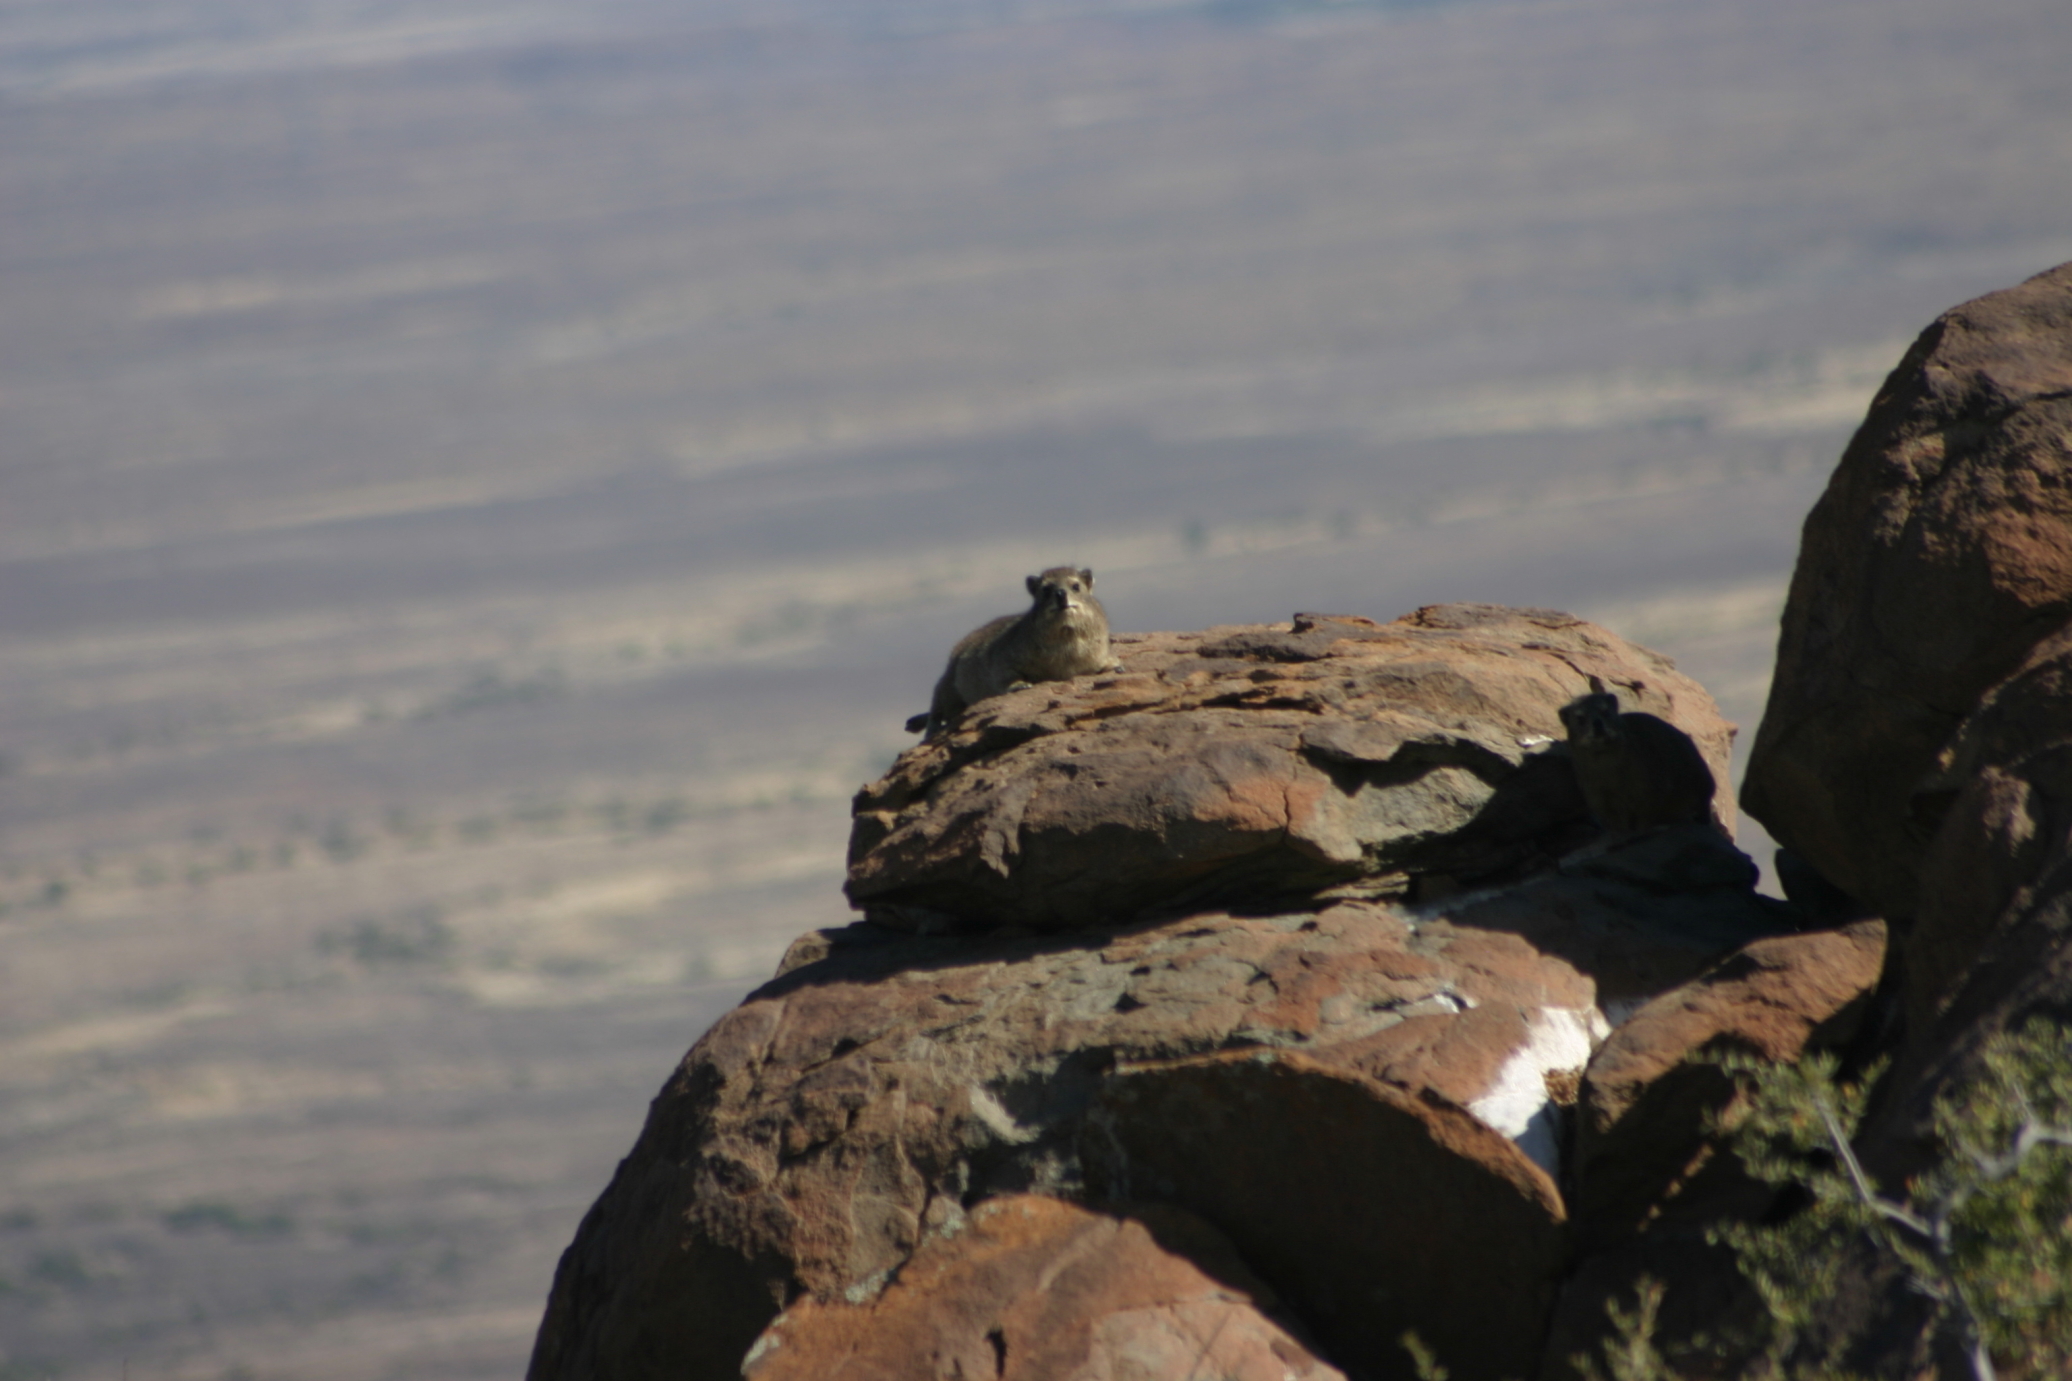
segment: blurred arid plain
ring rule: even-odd
[[[1572,608],[1676,655],[1752,731],[1800,521],[1881,375],[1934,312],[2072,256],[2072,20],[2061,0],[587,0],[0,0],[0,1378],[496,1378],[520,1373],[555,1260],[680,1053],[806,929],[838,923],[848,794],[890,761],[956,635],[1023,602],[1022,575],[1061,561],[1091,565],[1119,629],[1179,628],[1465,599]]]

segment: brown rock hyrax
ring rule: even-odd
[[[906,728],[931,740],[975,701],[1037,683],[1121,668],[1110,651],[1108,622],[1102,604],[1092,595],[1093,571],[1055,566],[1025,580],[1033,601],[1026,613],[998,617],[958,641],[934,690],[930,711],[907,720]]]
[[[1593,693],[1574,700],[1560,710],[1578,782],[1589,810],[1604,829],[1619,836],[1665,825],[1710,821],[1716,784],[1710,768],[1688,734],[1659,717],[1641,712],[1620,712],[1618,698],[1592,676]]]

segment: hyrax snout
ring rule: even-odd
[[[1592,676],[1593,693],[1576,699],[1559,710],[1583,799],[1600,826],[1618,836],[1664,825],[1710,821],[1716,783],[1711,770],[1689,735],[1664,719],[1642,712],[1620,712],[1618,697]]]
[[[1120,668],[1110,649],[1108,621],[1103,606],[1093,595],[1094,575],[1090,569],[1059,566],[1025,579],[1033,603],[1023,614],[997,617],[957,642],[934,689],[930,711],[907,720],[908,732],[924,732],[924,739],[934,739],[973,702],[1038,683]]]

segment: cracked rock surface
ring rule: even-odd
[[[2068,1009],[2072,968],[2072,264],[1944,314],[1894,372],[1809,523],[1745,801],[1794,850],[1803,906],[1760,898],[1725,818],[1602,837],[1587,818],[1556,712],[1598,680],[1689,735],[1722,781],[1732,729],[1667,661],[1564,613],[1439,605],[1387,624],[1349,616],[1116,639],[1126,670],[989,698],[857,795],[847,893],[866,919],[799,939],[779,972],[691,1049],[561,1262],[533,1358],[531,1381],[669,1381],[894,1376],[1141,1378],[1218,1374],[1410,1381],[1409,1329],[1459,1381],[1566,1378],[1645,1278],[1667,1286],[1656,1342],[1704,1375],[1738,1375],[1760,1304],[1711,1230],[1792,1211],[1723,1149],[1713,1117],[1736,1096],[1721,1072],[1687,1057],[1735,1047],[1777,1061],[1832,1048],[1852,1077],[1885,1068],[1854,1147],[1879,1184],[1902,1184],[1934,1162],[1933,1100],[1975,1078],[1992,1035]],[[1927,1375],[1955,1354],[1896,1259],[1858,1255],[1817,1323],[1856,1375]]]
[[[1011,1196],[982,1203],[969,1214],[960,1233],[926,1242],[888,1290],[863,1302],[803,1300],[778,1318],[752,1347],[743,1374],[752,1381],[901,1381],[940,1376],[1045,1381],[1344,1381],[1344,1374],[1321,1360],[1272,1313],[1273,1296],[1214,1229],[1186,1212],[1158,1204],[1136,1205],[1128,1217],[1096,1213],[1040,1196]]]
[[[1555,1179],[1558,1119],[1605,1024],[1597,975],[1632,1002],[1695,975],[1723,950],[1780,927],[1774,908],[1743,888],[1693,894],[1680,922],[1674,902],[1622,875],[1614,852],[1582,872],[1414,910],[1366,900],[1271,916],[1200,915],[1123,928],[923,937],[866,922],[804,938],[782,974],[714,1025],[657,1099],[644,1132],[565,1257],[535,1360],[534,1377],[662,1376],[642,1359],[670,1357],[669,1376],[727,1376],[781,1305],[870,1299],[926,1245],[955,1235],[978,1203],[1026,1192],[1089,1202],[1156,1200],[1188,1209],[1216,1227],[1322,1341],[1336,1365],[1406,1375],[1397,1336],[1410,1326],[1473,1374],[1525,1373],[1559,1278],[1567,1213]]]
[[[848,893],[865,920],[801,937],[776,977],[706,1033],[656,1100],[641,1136],[564,1256],[533,1359],[533,1381],[736,1376],[746,1355],[773,1378],[839,1354],[865,1370],[933,1348],[940,1365],[1008,1364],[1053,1324],[1079,1367],[1103,1324],[1013,1280],[1060,1280],[1088,1233],[1133,1252],[1160,1213],[1190,1215],[1230,1249],[1319,1351],[1283,1359],[1383,1379],[1414,1374],[1400,1337],[1412,1329],[1463,1378],[1527,1375],[1536,1362],[1573,1236],[1562,1188],[1565,1121],[1590,1057],[1617,1019],[1751,940],[1793,928],[1790,910],[1753,893],[1755,871],[1716,820],[1603,839],[1586,816],[1557,712],[1598,680],[1688,733],[1722,776],[1732,733],[1704,692],[1657,655],[1554,611],[1453,604],[1393,621],[1302,615],[1287,625],[1117,639],[1127,670],[986,699],[857,796]],[[1272,1328],[1250,1290],[1221,1320],[1272,1353]],[[1012,1229],[991,1205],[1048,1202]]]
[[[1744,780],[1743,804],[1771,833],[1873,912],[1896,920],[1915,916],[1922,852],[1969,773],[1945,753],[1967,715],[2072,616],[2072,263],[1947,311],[1923,332],[1885,382],[1808,519],[1783,619],[1776,672]]]
[[[1705,692],[1665,659],[1588,622],[1554,611],[1463,604],[1431,606],[1385,625],[1364,618],[1298,614],[1291,624],[1118,637],[1114,644],[1125,673],[1036,686],[975,704],[951,733],[910,750],[856,798],[847,894],[870,918],[891,926],[923,929],[960,922],[1063,928],[1124,919],[1150,909],[1185,910],[1272,897],[1292,904],[1337,895],[1423,897],[1522,878],[1592,836],[1557,712],[1601,677],[1629,709],[1655,714],[1687,732],[1724,783],[1733,733]],[[1723,790],[1714,801],[1729,836],[1731,804]]]

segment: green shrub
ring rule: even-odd
[[[1981,1076],[1942,1095],[1932,1110],[1942,1158],[1895,1196],[1873,1181],[1857,1160],[1851,1143],[1879,1068],[1857,1082],[1839,1082],[1835,1056],[1816,1053],[1793,1065],[1772,1065],[1743,1054],[1717,1059],[1744,1093],[1718,1127],[1749,1172],[1759,1180],[1796,1191],[1803,1204],[1779,1223],[1723,1223],[1710,1236],[1728,1246],[1765,1307],[1767,1323],[1752,1381],[1847,1381],[1830,1346],[1818,1347],[1815,1327],[1855,1253],[1867,1248],[1904,1271],[1910,1286],[1932,1304],[1929,1328],[1968,1357],[1975,1381],[1992,1381],[2003,1366],[2030,1378],[2072,1374],[2072,1029],[2040,1019],[1988,1041]],[[1652,1340],[1663,1288],[1644,1278],[1634,1309],[1608,1304],[1614,1335],[1597,1357],[1572,1360],[1590,1381],[1676,1381]]]

